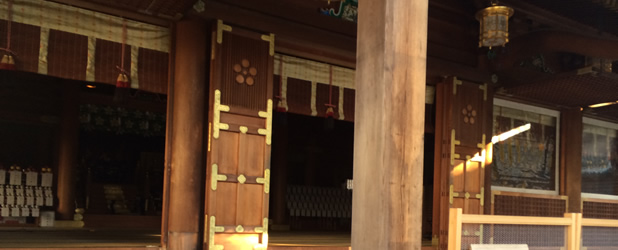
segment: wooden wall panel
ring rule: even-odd
[[[169,54],[163,52],[147,49],[139,48],[138,55],[138,76],[140,89],[155,93],[167,93],[167,89],[169,73],[168,69],[169,61]]]
[[[216,199],[216,211],[227,211],[224,213],[218,213],[216,219],[217,224],[228,225],[232,225],[236,224],[238,209],[239,207],[237,203],[238,201],[238,186],[233,183],[227,183],[223,182],[218,184],[216,196],[211,198]]]
[[[262,226],[263,218],[263,209],[264,209],[262,196],[264,192],[262,185],[247,184],[239,186],[237,209],[238,209],[235,223],[232,225],[241,225],[244,227],[258,227]]]
[[[11,50],[15,53],[14,58],[16,64],[16,68],[19,70],[33,72],[37,72],[38,68],[40,40],[40,27],[13,22],[11,24]],[[7,35],[7,21],[3,20],[0,20],[0,39],[0,48],[6,48],[7,44],[6,33]]]
[[[218,161],[219,168],[219,172],[225,174],[236,174],[238,170],[234,167],[238,165],[238,152],[239,148],[238,143],[239,134],[237,133],[222,131],[220,134],[220,142],[217,146],[212,149],[213,153],[217,157]]]
[[[111,83],[115,83],[120,72],[117,67],[121,66],[122,60],[122,44],[100,39],[96,41],[95,54],[95,82]],[[130,73],[131,57],[131,47],[126,45],[124,56],[124,66],[126,71]]]
[[[317,117],[325,117],[327,108],[326,104],[330,103],[329,102],[329,85],[325,84],[317,83],[316,103]],[[337,119],[339,118],[338,106],[339,104],[339,87],[333,85],[332,90],[331,98],[332,100],[332,104],[337,106],[333,108],[334,112],[334,118]]]
[[[560,194],[569,196],[568,212],[575,213],[581,213],[582,169],[582,144],[583,130],[583,112],[577,108],[572,109],[563,109],[561,113],[560,130],[560,185]]]
[[[345,120],[348,121],[354,121],[355,119],[355,111],[354,107],[355,103],[355,99],[356,91],[351,89],[344,89],[344,110]]]
[[[306,115],[311,115],[312,112],[311,107],[311,82],[297,79],[293,78],[288,78],[287,85],[287,100],[289,109],[288,112]]]
[[[239,139],[239,164],[238,173],[243,173],[248,176],[260,176],[263,174],[264,166],[264,158],[268,156],[264,156],[265,150],[265,145],[263,142],[264,139],[263,136],[257,135],[252,135],[248,134],[246,135],[242,135]]]
[[[86,70],[88,47],[88,37],[71,33],[54,30],[50,30],[49,34],[48,57],[48,75],[69,79],[83,80],[86,76]]]

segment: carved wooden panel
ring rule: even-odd
[[[270,190],[270,155],[272,136],[272,115],[273,109],[272,90],[272,35],[264,35],[225,25],[220,21],[213,30],[213,55],[211,59],[211,75],[207,168],[204,248],[212,250],[229,249],[265,249],[268,237],[268,202]]]
[[[273,58],[270,54],[270,46],[271,42],[264,39],[270,39],[270,35],[263,38],[261,34],[252,34],[248,32],[222,32],[222,42],[216,52],[215,59],[218,78],[214,84],[219,84],[222,95],[222,103],[230,106],[252,111],[262,111],[266,109],[266,103],[263,101],[272,93]]]
[[[436,94],[435,152],[434,189],[434,238],[439,236],[440,249],[447,248],[448,216],[448,208],[462,208],[464,213],[473,214],[483,214],[485,210],[486,199],[489,189],[486,181],[487,161],[485,150],[489,141],[490,130],[491,126],[493,98],[488,85],[462,81],[455,78],[447,78],[444,83],[438,84]],[[468,236],[474,242],[478,230],[470,227],[469,231],[475,231]]]

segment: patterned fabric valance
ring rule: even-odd
[[[336,107],[334,108],[335,114],[334,118],[349,121],[354,121],[355,94],[355,70],[301,58],[280,54],[275,54],[274,65],[274,96],[281,96],[282,106],[287,112],[312,116],[325,116],[326,110],[325,104],[329,104],[329,98]],[[435,88],[432,86],[426,86],[426,104],[434,104]],[[329,82],[331,79],[331,66],[332,68],[332,92],[329,97]]]
[[[15,54],[16,69],[64,78],[115,84],[119,71],[115,67],[121,65],[121,45],[123,38],[123,23],[126,23],[127,30],[124,68],[130,75],[131,87],[157,93],[165,93],[167,89],[168,67],[171,34],[168,28],[133,21],[105,14],[42,0],[14,0],[12,8],[11,49]],[[0,1],[0,47],[7,47],[8,1]]]

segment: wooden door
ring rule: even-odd
[[[493,97],[487,84],[478,84],[459,80],[453,77],[437,86],[436,97],[437,108],[436,133],[436,150],[434,186],[436,190],[434,194],[434,237],[439,237],[440,249],[446,249],[448,228],[448,208],[462,208],[465,214],[484,214],[485,200],[489,193],[489,183],[486,179],[487,152],[490,141],[491,133]],[[467,242],[477,243],[482,241],[482,227],[474,225],[465,225],[462,231],[462,239]]]
[[[204,249],[216,250],[225,249],[266,249],[268,238],[268,203],[270,187],[270,158],[272,127],[272,85],[274,44],[274,34],[261,34],[226,25],[220,20],[213,29],[212,38],[212,53],[211,60],[209,130],[207,164],[205,224]]]

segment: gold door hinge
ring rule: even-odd
[[[477,235],[479,238],[479,244],[484,244],[483,239],[483,234],[484,230],[483,230],[484,228],[482,224],[478,226],[481,228],[479,228],[478,235]]]
[[[482,134],[482,139],[481,143],[477,144],[477,147],[481,150],[478,155],[484,157],[480,162],[481,168],[484,169],[485,167],[485,162],[487,157],[486,154],[489,153],[485,150],[486,144],[486,134]]]
[[[263,40],[269,42],[269,54],[270,56],[274,56],[275,50],[275,36],[272,32],[270,35],[262,35],[261,38]]]
[[[454,199],[455,196],[459,196],[459,193],[458,192],[454,192],[454,186],[452,185],[450,185],[449,196],[449,202],[452,206]]]
[[[218,20],[217,23],[217,43],[220,44],[223,42],[223,31],[227,31],[230,32],[232,31],[232,27],[228,25],[225,25],[222,20]]]
[[[476,194],[475,197],[478,199],[480,199],[480,205],[483,206],[484,206],[484,187],[481,187],[480,192],[480,194]]]
[[[264,193],[269,193],[270,187],[270,169],[265,169],[264,172],[264,177],[262,178],[258,178],[257,177],[256,182],[264,185]]]
[[[212,250],[223,250],[225,246],[219,245],[215,245],[214,238],[215,240],[215,233],[219,233],[224,232],[224,227],[217,227],[216,225],[216,221],[215,216],[211,216],[210,218],[208,239],[209,249]]]
[[[242,134],[246,134],[248,131],[248,127],[244,126],[240,126],[239,129]]]
[[[227,130],[229,129],[229,125],[225,123],[221,123],[220,120],[220,113],[223,112],[228,112],[230,111],[230,107],[226,105],[221,104],[221,91],[217,89],[216,91],[215,89],[214,100],[213,127],[213,137],[218,140],[220,130]]]
[[[207,149],[209,153],[211,151],[211,147],[212,131],[212,123],[209,122],[208,125],[208,140]]]
[[[480,89],[484,92],[483,96],[483,100],[485,101],[487,100],[488,84],[486,83],[484,84],[479,86],[479,90]]]
[[[266,143],[267,145],[271,145],[272,135],[272,118],[273,114],[272,113],[273,103],[271,99],[268,99],[267,104],[267,111],[259,111],[258,113],[259,117],[267,119],[266,120],[266,128],[264,129],[258,129],[258,134],[263,135],[266,137]]]
[[[462,85],[462,81],[457,79],[456,77],[453,77],[453,95],[456,95],[457,93],[457,87],[458,85]]]
[[[477,147],[482,150],[484,150],[486,147],[486,134],[482,134],[482,139],[481,143],[477,144]]]
[[[237,178],[238,183],[240,184],[244,184],[246,181],[246,177],[242,174],[240,174]]]
[[[451,132],[451,154],[450,159],[451,165],[454,165],[454,160],[455,158],[459,158],[460,156],[459,154],[455,154],[455,147],[456,145],[460,145],[461,142],[458,140],[456,140],[456,133],[455,129],[452,129]]]
[[[268,218],[264,218],[262,227],[258,227],[254,228],[254,232],[263,234],[261,236],[261,243],[254,246],[254,249],[267,249],[268,241],[268,226],[269,220]]]
[[[494,190],[493,190],[491,194],[491,204],[495,204],[495,197],[496,195],[500,195],[501,193],[500,191]]]
[[[264,218],[263,221],[263,223],[262,227],[257,227],[253,230],[257,233],[267,233],[268,231],[268,218]]]
[[[227,176],[225,175],[219,175],[218,172],[218,166],[217,164],[213,164],[212,166],[211,177],[211,188],[213,191],[217,190],[217,182],[220,181],[225,181],[227,180]]]

